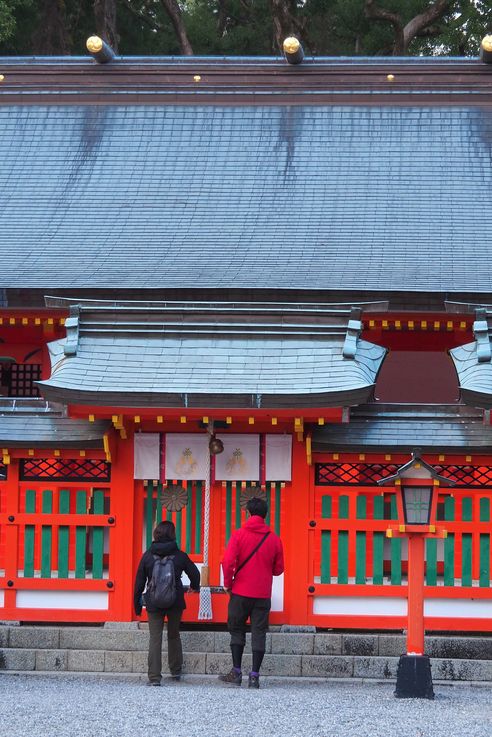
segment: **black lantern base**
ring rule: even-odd
[[[434,699],[434,695],[430,661],[429,656],[425,655],[402,655],[399,659],[396,688],[394,694],[396,698],[419,698]]]

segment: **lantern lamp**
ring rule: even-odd
[[[412,525],[429,525],[430,523],[433,495],[433,486],[408,486],[402,485],[401,488],[404,517],[405,524]]]

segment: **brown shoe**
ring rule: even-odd
[[[219,678],[222,682],[233,685],[241,686],[242,680],[242,673],[237,671],[233,667],[230,672],[224,675],[220,675]]]

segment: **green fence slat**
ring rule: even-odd
[[[187,496],[186,519],[186,530],[185,551],[190,554],[192,550],[192,539],[193,517],[193,481],[188,479],[187,484]]]
[[[201,552],[201,539],[202,517],[202,491],[203,481],[196,481],[196,498],[195,521],[195,548],[194,552],[197,554]]]
[[[232,481],[226,481],[226,506],[225,529],[225,539],[226,545],[231,537],[232,525]]]
[[[382,585],[384,581],[384,549],[385,533],[381,532],[375,532],[373,535],[373,585]],[[373,515],[375,520],[384,520],[384,495],[374,496],[374,510]]]
[[[41,567],[40,572],[41,578],[51,578],[52,566],[52,525],[42,525],[41,532]],[[42,514],[51,514],[53,511],[53,492],[49,490],[44,490],[42,493]]]
[[[392,538],[390,542],[391,568],[391,585],[401,585],[402,581],[402,540],[397,538]],[[397,512],[397,507],[396,494],[392,494],[390,497],[390,518],[395,521],[398,517]]]
[[[277,481],[275,484],[275,511],[274,530],[276,534],[280,536],[281,518],[281,482]]]
[[[323,495],[321,499],[321,510],[322,518],[326,519],[330,519],[332,516],[332,495]]]
[[[145,487],[145,545],[148,550],[152,542],[153,521],[154,517],[153,512],[153,484],[148,480]]]
[[[444,586],[455,586],[455,534],[448,534],[448,536],[444,541]],[[444,521],[454,521],[455,517],[455,499],[451,496],[447,496],[444,501]]]
[[[29,578],[34,577],[34,557],[35,535],[35,525],[25,525],[24,542],[24,577]],[[26,490],[25,497],[25,511],[30,514],[36,512],[36,492],[33,490]]]
[[[75,529],[75,578],[85,578],[86,570],[86,552],[87,530],[86,526],[77,526]],[[86,491],[76,491],[76,514],[86,514],[87,508]]]
[[[162,496],[163,488],[163,484],[160,482],[158,482],[157,487],[157,493],[156,516],[156,524],[160,523],[160,522],[164,521],[164,510]]]
[[[182,533],[182,510],[178,510],[175,514],[176,537],[176,540],[178,541],[178,545],[181,549],[182,547],[182,543],[181,539]]]
[[[272,484],[269,480],[265,484],[265,491],[267,506],[267,515],[265,519],[266,524],[269,526],[271,525],[271,520],[272,498]]]
[[[462,561],[461,580],[462,586],[472,586],[473,581],[472,568],[472,552],[473,546],[472,533],[463,533],[461,542],[462,556]],[[462,499],[462,520],[466,522],[471,522],[473,519],[473,500],[470,496]]]
[[[241,485],[241,481],[236,481],[235,487],[236,487],[235,515],[235,528],[237,529],[241,527],[241,508],[240,503]]]
[[[356,571],[355,578],[356,584],[366,584],[366,532],[362,531],[360,532],[356,532]],[[356,519],[366,519],[367,511],[367,500],[365,495],[358,495],[356,498]]]
[[[92,575],[94,579],[99,579],[103,578],[104,535],[104,528],[99,526],[92,529]],[[96,489],[93,493],[93,514],[100,515],[104,514],[104,491],[101,489]]]
[[[484,533],[480,534],[479,547],[479,583],[480,587],[489,587],[490,583],[490,534]],[[480,498],[480,522],[490,522],[490,500],[487,498]]]
[[[64,525],[58,528],[58,578],[68,578],[69,562],[69,527]],[[70,490],[62,490],[59,492],[58,503],[58,508],[59,514],[70,514]]]
[[[337,579],[339,584],[348,584],[348,531],[339,531],[338,536],[338,577]]]
[[[349,497],[346,495],[340,495],[339,500],[339,516],[338,514],[339,519],[348,519],[349,515]]]
[[[331,531],[327,530],[323,530],[321,533],[321,583],[331,583]]]
[[[426,560],[426,575],[425,579],[428,586],[433,586],[437,585],[437,539],[427,539],[425,542],[426,554],[425,552]]]

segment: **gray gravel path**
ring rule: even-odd
[[[392,684],[369,684],[265,678],[259,691],[222,685],[213,677],[189,676],[181,684],[167,682],[160,688],[147,688],[143,682],[128,678],[112,679],[76,676],[18,676],[1,674],[0,679],[0,733],[12,737],[214,737],[233,735],[244,737],[447,737],[492,737],[492,687],[454,686],[435,686],[435,701],[394,699]]]

